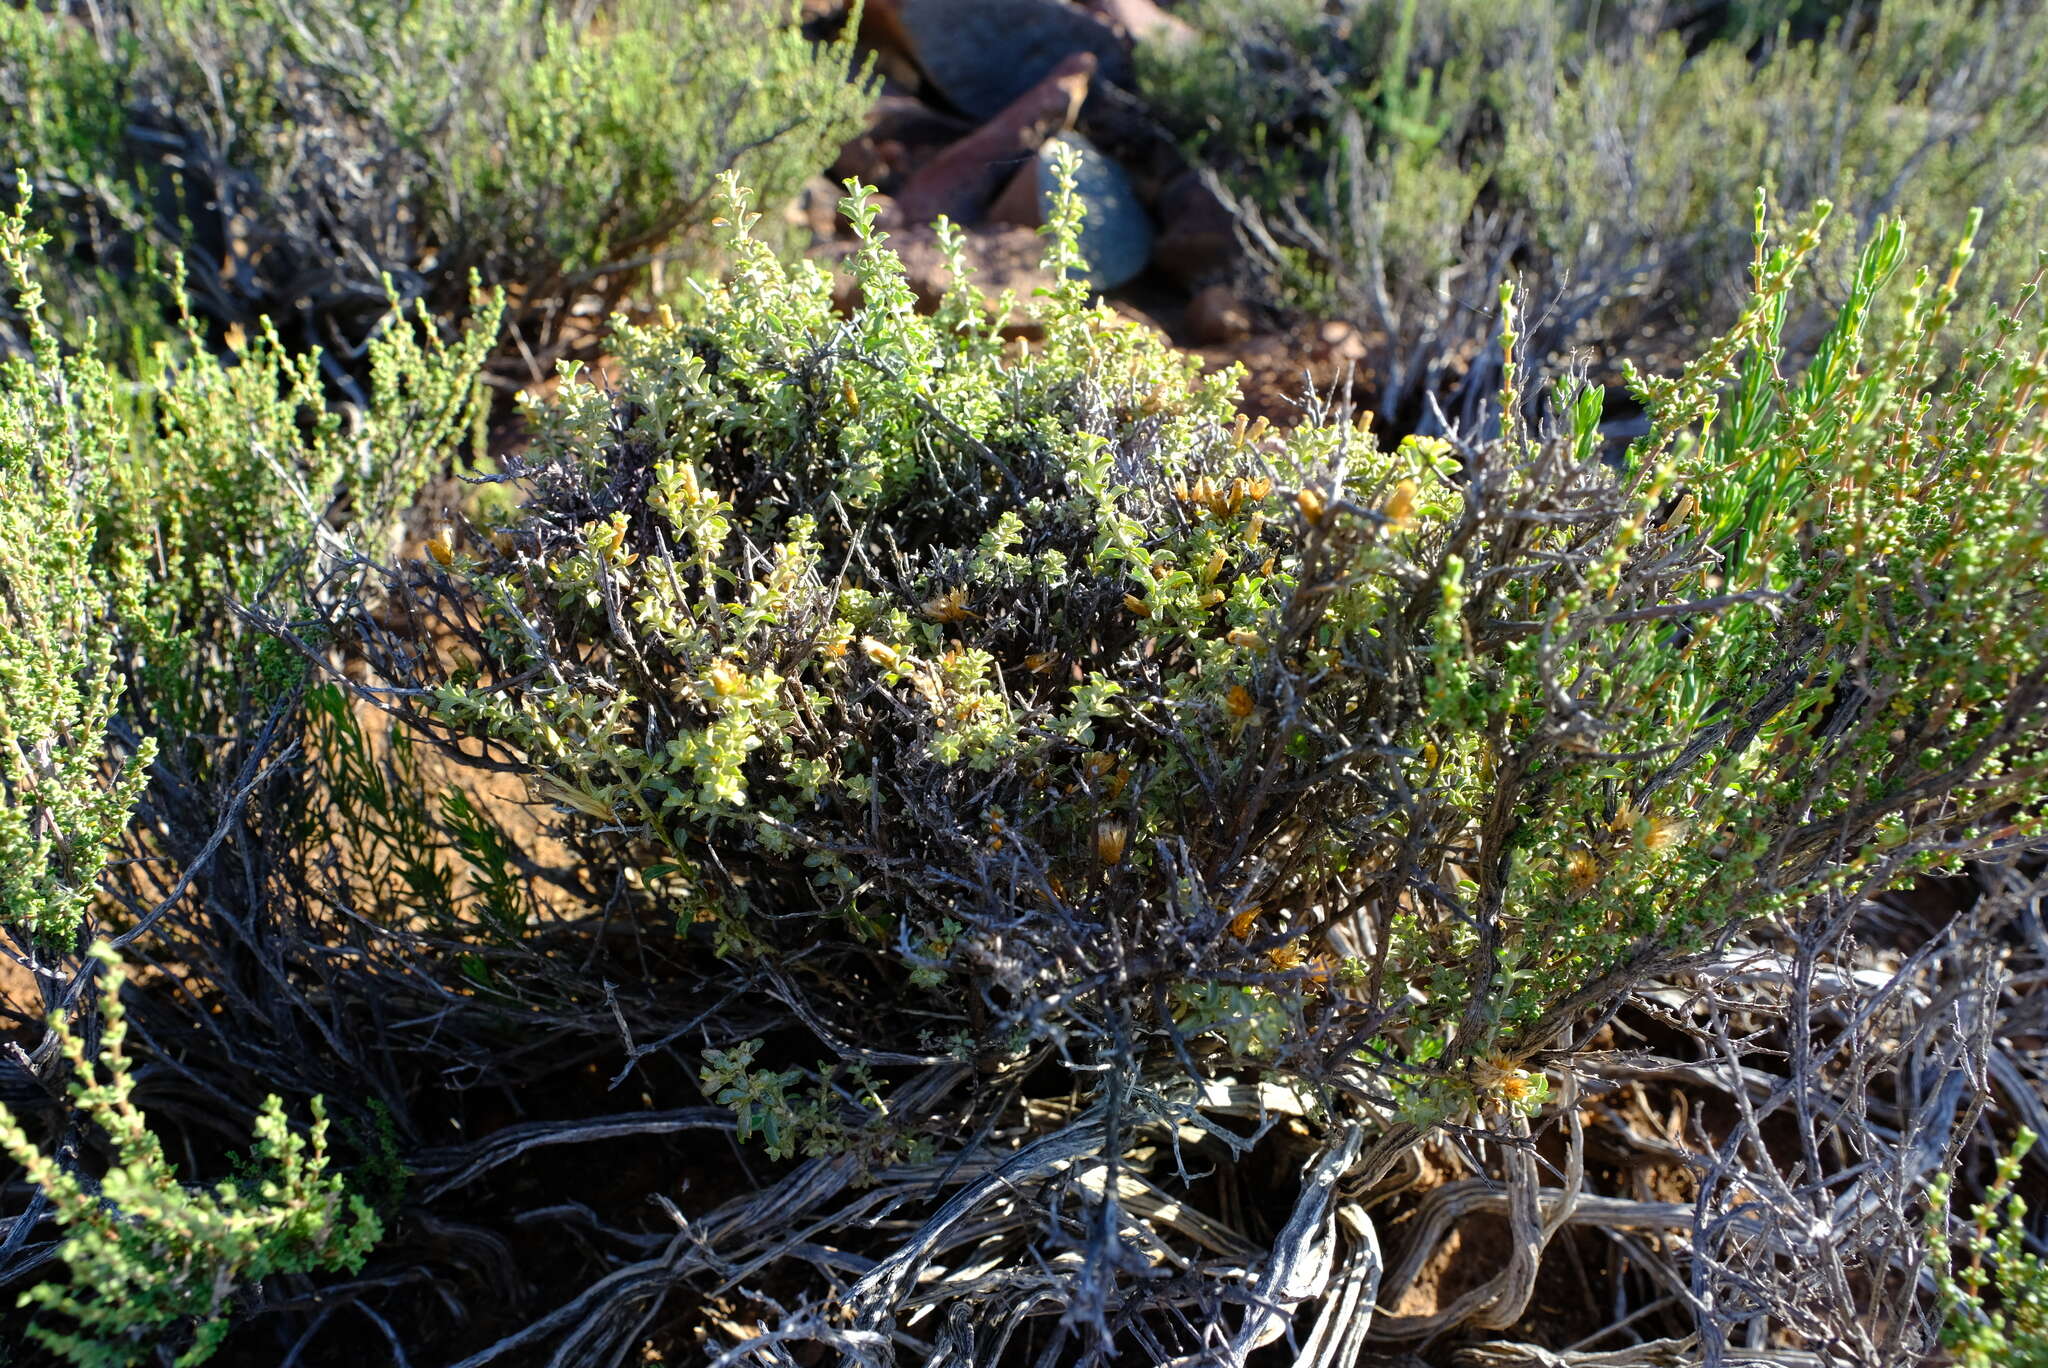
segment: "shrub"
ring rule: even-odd
[[[1940,1302],[1947,1319],[1942,1339],[1962,1368],[2037,1368],[2048,1361],[2048,1266],[2023,1246],[2026,1203],[2013,1192],[2023,1159],[2039,1137],[2023,1129],[2009,1152],[2000,1158],[1987,1197],[1973,1208],[1956,1244],[1968,1262],[1956,1268],[1949,1221],[1950,1174],[1936,1180],[1929,1212],[1929,1239]],[[1987,1306],[1987,1292],[1996,1304]]]
[[[76,1332],[30,1324],[28,1335],[84,1368],[109,1368],[144,1363],[189,1334],[190,1342],[174,1361],[182,1368],[209,1360],[232,1325],[226,1314],[230,1297],[272,1275],[358,1267],[381,1233],[377,1217],[360,1198],[347,1196],[340,1177],[327,1174],[326,1118],[319,1098],[312,1103],[313,1124],[304,1135],[291,1128],[279,1098],[269,1097],[256,1124],[256,1150],[246,1176],[206,1190],[183,1187],[133,1098],[118,958],[101,942],[92,952],[107,974],[100,996],[101,1049],[97,1060],[107,1079],[98,1083],[83,1037],[63,1021],[55,1024],[74,1075],[69,1090],[79,1118],[101,1128],[112,1145],[113,1162],[95,1185],[33,1144],[6,1106],[0,1103],[0,1148],[22,1166],[48,1199],[67,1233],[59,1253],[69,1267],[69,1283],[39,1283],[22,1300],[74,1321]]]
[[[1578,1021],[1747,923],[1843,905],[1978,853],[2040,849],[2048,694],[2041,346],[2030,294],[1947,356],[1966,239],[1943,271],[1903,277],[1904,230],[1880,223],[1810,364],[1788,363],[1781,334],[1824,233],[1825,206],[1775,247],[1756,202],[1751,303],[1681,376],[1632,381],[1652,424],[1618,470],[1599,459],[1600,392],[1568,377],[1550,389],[1550,428],[1522,426],[1523,337],[1503,294],[1506,433],[1482,445],[1412,437],[1387,450],[1339,411],[1280,436],[1232,418],[1228,385],[1086,301],[1067,202],[1050,227],[1042,345],[1006,348],[967,284],[922,318],[858,191],[860,310],[838,319],[823,272],[777,264],[736,195],[732,277],[705,294],[694,321],[623,330],[615,384],[566,386],[516,471],[531,493],[514,524],[450,547],[408,599],[449,641],[454,667],[384,648],[374,620],[357,616],[358,637],[425,733],[528,768],[579,838],[594,884],[627,890],[771,985],[844,1059],[917,1066],[989,1126],[1018,1089],[1084,1087],[1093,1100],[1003,1168],[1002,1188],[1092,1152],[1116,1169],[1149,1126],[1199,1115],[1251,1076],[1297,1088],[1336,1169],[1370,1182],[1432,1128],[1460,1115],[1503,1129],[1542,1100],[1541,1053]],[[1121,1298],[1112,1209],[1076,1228],[1050,1199],[1037,1275],[973,1287],[977,1318],[1068,1306],[1067,1326],[1175,1338],[1161,1299]],[[844,1296],[856,1331],[885,1332],[960,1214],[961,1196]],[[744,1051],[707,1058],[744,1118],[782,1115],[795,1080]],[[1169,1299],[1242,1298],[1241,1274],[1196,1261]],[[1050,1263],[1064,1241],[1091,1257]]]
[[[191,341],[181,364],[160,350],[150,381],[127,383],[94,351],[62,355],[30,265],[42,239],[27,232],[27,204],[0,219],[0,277],[18,290],[30,351],[0,369],[0,579],[6,591],[0,619],[0,698],[11,734],[0,763],[7,773],[0,827],[6,890],[0,921],[56,946],[74,933],[160,746],[178,748],[177,766],[209,770],[238,710],[264,708],[306,668],[291,651],[240,626],[235,605],[291,602],[294,575],[329,515],[344,508],[363,536],[384,536],[471,422],[479,369],[492,337],[495,312],[456,346],[400,322],[371,343],[368,358],[375,398],[349,422],[326,407],[316,353],[293,359],[266,327],[226,361]],[[111,775],[104,772],[119,710],[126,756]]]
[[[477,305],[471,278],[514,287],[515,345],[537,379],[558,355],[591,350],[596,325],[644,284],[655,263],[696,260],[687,231],[700,224],[714,174],[737,166],[773,195],[791,195],[853,129],[866,97],[848,78],[850,45],[809,45],[783,5],[629,0],[575,7],[441,1],[397,7],[352,0],[287,5],[151,0],[116,11],[95,11],[90,35],[68,18],[8,7],[0,21],[0,100],[27,116],[1,139],[75,225],[66,244],[88,269],[134,243],[155,244],[189,259],[195,307],[223,329],[270,313],[294,347],[324,346],[332,372],[354,367],[398,301],[423,301],[439,318],[466,319]]]
[[[369,344],[366,406],[330,411],[316,354],[290,355],[267,326],[221,357],[190,337],[181,357],[162,349],[145,379],[125,381],[94,346],[66,355],[47,321],[26,204],[0,215],[0,278],[17,293],[29,351],[0,365],[0,933],[53,1026],[0,1063],[0,1083],[15,1084],[17,1062],[43,1077],[71,1058],[70,1121],[104,1127],[115,1141],[114,1167],[96,1181],[70,1141],[42,1154],[11,1119],[4,1146],[39,1195],[15,1220],[0,1259],[0,1282],[16,1283],[52,1252],[28,1240],[47,1215],[66,1225],[73,1282],[39,1287],[29,1303],[76,1322],[77,1330],[30,1329],[81,1363],[142,1362],[155,1343],[191,1331],[196,1363],[246,1310],[242,1289],[269,1274],[358,1266],[378,1229],[327,1175],[321,1083],[343,1098],[344,1134],[375,1135],[380,1103],[360,1055],[337,1062],[351,1001],[337,986],[313,1004],[303,986],[306,961],[326,962],[341,938],[309,917],[303,889],[326,859],[328,784],[346,796],[351,774],[306,708],[307,650],[249,625],[250,613],[300,614],[341,540],[395,549],[396,520],[430,474],[457,458],[478,414],[479,375],[496,332],[489,306],[468,335],[444,344],[426,322],[397,319]],[[175,1182],[162,1145],[143,1124],[122,1040],[128,1018],[110,1000],[106,1084],[93,1083],[80,1054],[93,1029],[92,966],[79,952],[103,931],[118,945],[144,944],[158,966],[175,964],[177,991],[138,993],[142,1049],[160,1060],[175,1037],[176,1080],[225,1036],[234,1062],[212,1070],[196,1102],[145,1070],[152,1114],[199,1173],[218,1156],[217,1131],[254,1126],[258,1158],[224,1186],[189,1192]],[[311,1138],[288,1127],[278,1093],[315,1100]],[[10,1024],[34,1021],[10,982],[4,1009]],[[47,1089],[31,1076],[7,1100],[43,1100]],[[464,828],[485,843],[496,828],[472,813]],[[402,991],[380,962],[381,997]]]
[[[1990,210],[1998,260],[1979,263],[1966,302],[1974,313],[2019,287],[2031,271],[2041,203],[2031,192],[2048,105],[2048,15],[2018,2],[1959,7],[1918,0],[1853,7],[1827,26],[1780,27],[1793,6],[1613,7],[1516,3],[1322,5],[1304,0],[1198,6],[1205,42],[1147,50],[1144,79],[1163,120],[1237,201],[1268,293],[1295,310],[1350,319],[1382,343],[1366,373],[1381,413],[1435,431],[1423,396],[1434,392],[1469,429],[1498,386],[1492,296],[1505,277],[1523,281],[1530,359],[1556,367],[1577,347],[1644,360],[1638,322],[1657,323],[1678,358],[1731,324],[1746,296],[1739,224],[1759,183],[1794,218],[1827,197],[1856,225],[1808,268],[1836,301],[1880,218],[1902,216],[1945,238],[1961,234],[1970,205]],[[1826,311],[1810,309],[1786,341],[1801,356],[1826,326]]]
[[[154,748],[144,741],[110,775],[107,766],[109,725],[120,690],[109,618],[111,589],[94,553],[98,526],[111,503],[109,469],[126,435],[113,374],[94,361],[66,362],[40,319],[40,290],[27,281],[27,260],[39,245],[18,215],[0,215],[0,276],[21,283],[29,354],[0,362],[0,734],[0,924],[57,942],[74,932],[143,783]]]

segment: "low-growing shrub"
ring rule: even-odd
[[[1950,1174],[1937,1178],[1929,1211],[1929,1237],[1941,1306],[1946,1316],[1943,1341],[1961,1368],[2037,1368],[2048,1361],[2048,1265],[2024,1246],[2026,1202],[2013,1193],[2022,1161],[2039,1138],[2023,1129],[2009,1153],[2000,1157],[1986,1199],[1974,1206],[1959,1231],[1950,1231]]]
[[[95,554],[99,525],[111,502],[109,457],[122,428],[113,375],[91,362],[67,366],[52,333],[40,323],[40,288],[26,281],[27,257],[36,247],[19,213],[0,216],[0,277],[21,279],[29,354],[0,361],[0,731],[0,925],[56,941],[74,932],[145,780],[154,746],[145,740],[108,774],[108,734],[120,687],[109,620],[112,591]]]
[[[1585,1019],[1746,924],[1802,919],[1973,857],[2042,848],[2048,735],[2048,464],[2034,295],[1952,339],[1966,239],[1943,270],[1908,273],[1905,231],[1878,223],[1810,363],[1789,363],[1781,334],[1824,236],[1825,205],[1776,246],[1756,201],[1750,303],[1680,376],[1632,381],[1652,426],[1617,469],[1601,460],[1601,393],[1569,377],[1552,386],[1543,431],[1518,422],[1527,376],[1514,299],[1500,296],[1507,430],[1495,440],[1410,437],[1388,450],[1340,411],[1277,435],[1232,416],[1228,385],[1086,299],[1069,202],[1054,215],[1039,345],[1005,345],[968,284],[921,318],[864,193],[849,198],[863,305],[841,319],[822,270],[778,264],[735,191],[733,273],[683,322],[622,330],[610,384],[567,384],[514,472],[529,494],[511,523],[454,539],[390,586],[439,632],[443,651],[400,650],[375,617],[355,614],[355,641],[390,685],[370,690],[437,742],[528,770],[577,836],[591,884],[659,913],[775,993],[840,1061],[909,1071],[895,1092],[903,1135],[944,1147],[1036,1096],[1047,1123],[913,1237],[890,1243],[812,1332],[866,1363],[891,1361],[881,1339],[913,1305],[954,1303],[958,1319],[1084,1335],[1091,1357],[1128,1334],[1162,1354],[1194,1347],[1169,1307],[1233,1321],[1240,1348],[1272,1337],[1293,1276],[1178,1247],[1174,1281],[1137,1294],[1116,1174],[1170,1183],[1159,1126],[1221,1130],[1254,1079],[1293,1097],[1317,1142],[1289,1230],[1322,1228],[1337,1173],[1370,1182],[1446,1121],[1519,1135],[1546,1093],[1541,1064]],[[746,1129],[795,1114],[795,1074],[749,1045],[706,1059]],[[1024,1184],[1042,1194],[979,1245],[964,1214]],[[919,1129],[939,1093],[953,1099],[944,1134]]]
[[[1142,76],[1161,117],[1238,206],[1267,295],[1292,310],[1353,320],[1378,345],[1362,376],[1382,414],[1432,432],[1431,394],[1469,430],[1499,387],[1493,297],[1504,278],[1522,282],[1529,358],[1556,372],[1576,348],[1644,360],[1646,322],[1673,364],[1731,324],[1747,295],[1741,224],[1758,184],[1794,219],[1829,198],[1854,222],[1809,265],[1830,308],[1846,294],[1858,252],[1883,218],[1903,216],[1942,238],[1960,234],[1972,205],[1991,213],[1994,254],[1963,288],[1973,314],[2025,282],[2041,224],[2038,182],[2048,110],[2048,17],[2030,3],[1951,6],[1922,0],[1851,6],[1647,6],[1394,0],[1327,6],[1316,0],[1215,0],[1192,11],[1205,40],[1145,49]],[[1827,324],[1827,309],[1805,309],[1786,343],[1802,356]]]
[[[68,1266],[69,1280],[39,1283],[22,1300],[67,1318],[74,1330],[31,1323],[28,1335],[82,1368],[127,1368],[175,1350],[178,1368],[208,1361],[232,1325],[226,1307],[235,1294],[271,1275],[358,1267],[382,1231],[374,1212],[328,1171],[327,1122],[321,1100],[314,1098],[310,1130],[294,1131],[278,1098],[269,1097],[255,1125],[256,1148],[244,1175],[207,1190],[185,1187],[133,1099],[134,1081],[126,1054],[119,959],[101,942],[91,954],[106,976],[99,1000],[100,1048],[96,1063],[107,1075],[101,1083],[83,1038],[62,1020],[55,1026],[73,1074],[69,1090],[79,1120],[105,1131],[113,1162],[94,1182],[34,1144],[4,1104],[0,1104],[0,1149],[20,1165],[47,1198],[66,1234],[58,1254]]]
[[[791,7],[763,0],[530,5],[440,1],[396,7],[353,0],[247,5],[204,0],[145,0],[78,20],[31,6],[0,8],[0,121],[0,148],[29,170],[67,252],[66,308],[109,295],[92,282],[134,266],[138,247],[188,259],[193,305],[219,328],[254,332],[257,314],[270,314],[293,347],[323,346],[332,371],[358,370],[363,348],[394,310],[419,299],[439,318],[466,320],[478,304],[472,281],[511,287],[516,369],[537,379],[559,355],[594,351],[596,328],[665,262],[692,265],[714,175],[736,167],[771,194],[789,196],[853,130],[866,97],[850,76],[851,41],[812,46],[797,29]]]
[[[0,804],[0,863],[6,870],[0,921],[53,949],[69,942],[98,887],[108,849],[120,837],[155,760],[192,780],[220,766],[220,740],[296,686],[306,662],[240,622],[237,606],[291,603],[310,548],[331,516],[384,543],[428,476],[455,455],[477,412],[478,374],[493,337],[494,307],[459,344],[442,344],[429,326],[400,320],[372,342],[366,356],[375,398],[349,421],[326,406],[317,354],[291,356],[267,327],[227,359],[210,354],[193,335],[180,362],[161,349],[148,382],[126,382],[94,349],[65,355],[50,325],[32,263],[43,239],[28,232],[26,203],[0,218],[0,280],[19,294],[29,352],[0,364],[0,654],[0,708],[7,720],[5,803]]]

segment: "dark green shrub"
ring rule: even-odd
[[[823,272],[779,266],[736,200],[735,270],[691,322],[624,331],[615,386],[567,386],[517,471],[530,496],[514,525],[453,547],[409,600],[451,640],[452,668],[388,652],[366,617],[361,638],[426,734],[528,768],[580,839],[587,872],[773,987],[844,1061],[912,1066],[958,1099],[946,1133],[903,1132],[942,1148],[1035,1087],[1089,1099],[1005,1166],[1002,1190],[1087,1155],[1144,1169],[1134,1150],[1258,1077],[1301,1096],[1334,1168],[1368,1181],[1448,1118],[1505,1128],[1544,1098],[1541,1058],[1579,1020],[1747,923],[1804,918],[1984,852],[2040,849],[2048,742],[2048,451],[2033,295],[1958,343],[1948,337],[1966,242],[1945,271],[1903,277],[1904,231],[1879,224],[1811,364],[1788,364],[1781,336],[1825,212],[1773,247],[1757,201],[1752,302],[1680,377],[1635,382],[1652,424],[1618,471],[1599,459],[1600,393],[1568,380],[1550,393],[1555,426],[1472,446],[1414,437],[1387,451],[1338,412],[1275,436],[1232,420],[1227,385],[1086,301],[1065,209],[1052,229],[1042,345],[1006,348],[966,285],[923,319],[858,193],[860,310],[837,318]],[[973,1294],[977,1318],[1077,1306],[1066,1325],[1176,1339],[1164,1301],[1125,1294],[1106,1245]],[[746,1047],[710,1057],[709,1079],[785,1153],[813,1112],[790,1099],[798,1077]],[[857,1331],[886,1332],[960,1211],[884,1256],[843,1298]],[[1175,1305],[1233,1300],[1237,1264],[1189,1257]],[[1005,1258],[1088,1239],[1047,1201],[1037,1229],[1008,1226]],[[1505,295],[1506,414],[1521,413],[1522,339]]]

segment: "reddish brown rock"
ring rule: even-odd
[[[973,121],[939,110],[914,96],[900,93],[884,93],[878,97],[868,114],[868,132],[874,138],[899,140],[921,157],[951,144],[973,131]]]
[[[1084,7],[1101,16],[1137,43],[1154,42],[1171,45],[1190,41],[1198,35],[1191,25],[1162,9],[1152,0],[1084,0]]]
[[[1150,314],[1124,300],[1113,299],[1108,302],[1122,324],[1147,330],[1157,335],[1162,341],[1171,342],[1168,330]]]
[[[1044,78],[980,129],[952,144],[908,178],[896,198],[906,223],[925,222],[944,214],[961,223],[975,221],[999,188],[1024,164],[1028,164],[1047,139],[1072,128],[1098,63],[1092,52],[1074,52],[1058,63]]]
[[[1031,228],[1040,227],[1044,220],[1040,170],[1037,156],[1032,156],[1019,167],[987,210],[985,217],[991,222]]]
[[[1252,315],[1235,291],[1223,284],[1214,284],[1199,290],[1186,306],[1185,329],[1189,343],[1199,347],[1234,342],[1249,336],[1252,331]]]
[[[799,243],[805,246],[834,239],[838,229],[838,202],[844,192],[829,179],[819,176],[811,179],[785,209],[786,222],[810,233],[810,243]]]
[[[856,179],[867,185],[882,187],[892,171],[882,154],[878,141],[869,134],[861,134],[843,145],[836,159],[827,170],[826,176],[837,185],[848,179]]]

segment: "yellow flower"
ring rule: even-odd
[[[1689,828],[1685,820],[1667,816],[1654,816],[1650,820],[1643,838],[1644,848],[1651,852],[1661,852],[1671,848],[1684,838]]]
[[[714,691],[718,696],[727,697],[739,692],[745,687],[746,679],[744,675],[730,664],[724,661],[715,662],[709,669],[707,675]]]

